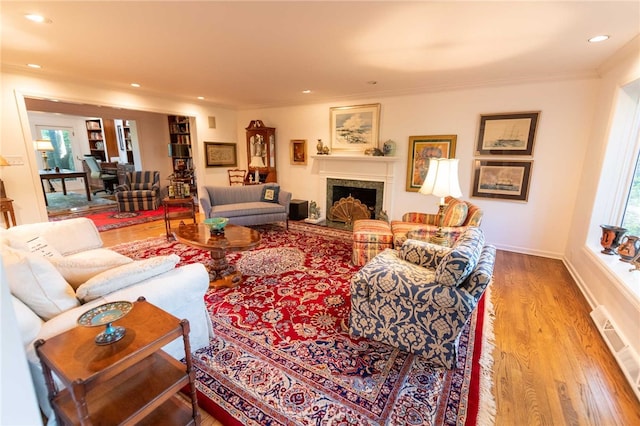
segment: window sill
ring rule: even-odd
[[[621,261],[619,255],[608,255],[601,253],[602,247],[598,245],[587,244],[587,248],[600,265],[604,268],[627,294],[640,306],[640,270],[631,270],[635,267],[630,263]]]

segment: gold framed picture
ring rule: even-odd
[[[330,107],[330,113],[331,151],[336,152],[340,151],[347,152],[359,152],[364,153],[365,150],[378,147],[380,104],[369,104],[365,105],[338,107]]]
[[[206,167],[237,167],[236,143],[208,142],[204,142],[205,146],[205,163]]]
[[[292,165],[307,165],[307,140],[290,140],[290,161]]]
[[[455,154],[457,135],[436,135],[434,136],[411,136],[409,139],[409,145],[407,169],[406,190],[410,192],[417,192],[421,187],[427,174],[429,162],[428,158],[454,158]]]

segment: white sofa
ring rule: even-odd
[[[93,307],[112,301],[134,301],[142,295],[151,303],[181,319],[187,319],[190,324],[190,342],[192,351],[207,346],[213,333],[210,319],[203,300],[209,284],[208,272],[201,263],[174,268],[179,259],[177,255],[163,256],[141,261],[134,261],[104,247],[98,231],[93,222],[85,217],[61,221],[21,225],[0,231],[0,246],[2,250],[2,285],[8,285],[11,292],[13,305],[40,406],[49,419],[54,419],[49,403],[40,364],[33,345],[37,339],[47,339],[75,326],[79,316]],[[177,339],[162,348],[177,360],[185,357],[182,339]]]

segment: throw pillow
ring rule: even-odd
[[[82,284],[91,278],[100,273],[118,266],[133,262],[130,258],[108,249],[96,249],[68,256],[50,258],[49,260],[58,270],[66,280],[75,290]]]
[[[79,306],[72,287],[67,283],[63,277],[49,261],[42,256],[10,248],[11,247],[3,247],[2,256],[5,263],[6,273],[11,293],[19,299],[39,316],[46,321],[69,309]]]
[[[38,254],[44,257],[49,258],[62,256],[61,255],[58,250],[53,247],[42,237],[36,237],[26,242],[26,245],[29,252]]]
[[[460,286],[464,281],[472,272],[476,266],[484,245],[484,235],[480,228],[471,227],[464,232],[456,242],[453,248],[442,260],[436,269],[436,283],[447,286]]]
[[[400,258],[417,265],[430,269],[435,269],[442,260],[452,249],[427,242],[409,239],[402,244],[400,251]]]
[[[443,220],[443,226],[460,226],[464,223],[467,216],[468,210],[468,206],[464,201],[453,198],[449,198],[448,202]]]
[[[158,256],[148,259],[136,261],[110,269],[95,276],[77,288],[76,295],[82,302],[87,302],[111,293],[118,290],[140,282],[173,269],[180,260],[178,255],[173,254],[165,256]]]
[[[279,193],[280,188],[277,186],[266,185],[262,190],[261,201],[266,202],[278,203]]]

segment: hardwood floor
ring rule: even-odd
[[[495,425],[640,425],[640,404],[598,332],[589,315],[590,308],[561,261],[557,260],[502,251],[498,251],[492,287],[492,299],[495,311],[494,327],[495,345],[493,370],[494,390],[497,412]],[[164,221],[158,221],[101,233],[106,247],[124,242],[164,235]],[[203,425],[209,426],[222,424],[203,412]]]

